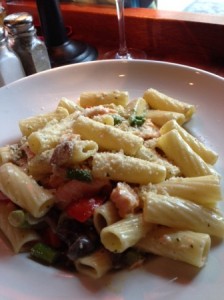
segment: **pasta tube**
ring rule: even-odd
[[[120,105],[124,106],[128,103],[129,97],[129,93],[125,91],[121,91],[115,90],[114,91],[104,92],[85,92],[81,93],[80,97],[79,102],[82,107],[88,107],[102,105],[114,103],[116,105]]]
[[[78,111],[82,111],[84,109],[82,108],[78,105],[72,101],[64,97],[62,97],[59,102],[57,108],[61,107],[67,110],[69,114],[71,114],[78,110]]]
[[[31,133],[37,131],[37,130],[42,128],[49,122],[54,119],[59,121],[60,120],[68,116],[69,113],[68,113],[67,109],[66,109],[62,107],[58,107],[55,111],[48,113],[31,117],[30,117],[26,119],[20,120],[19,124],[20,130],[23,135],[28,137]]]
[[[5,163],[9,162],[13,160],[13,154],[10,146],[3,146],[5,147],[0,147],[0,166]]]
[[[47,150],[39,154],[34,156],[33,158],[28,161],[28,172],[35,180],[39,180],[44,177],[51,174],[52,172],[51,158],[54,150],[52,149],[48,150]]]
[[[146,118],[148,118],[156,125],[160,127],[164,125],[167,122],[174,119],[175,120],[181,125],[185,122],[185,115],[181,113],[168,111],[156,110],[152,109],[147,111]]]
[[[70,140],[64,141],[56,146],[53,152],[53,154],[50,162],[58,166],[67,167],[72,167],[75,165],[83,162],[94,155],[97,151],[98,149],[98,145],[94,141],[84,140],[80,140],[76,137],[74,137],[74,138]]]
[[[99,234],[103,228],[108,226],[116,222],[120,219],[117,208],[116,207],[113,202],[109,201],[106,202],[98,207],[94,210],[93,219],[93,224]]]
[[[145,116],[147,111],[149,110],[149,107],[147,102],[141,97],[138,98],[130,102],[126,105],[125,109],[129,115],[132,114],[136,115],[137,116]]]
[[[200,205],[210,208],[215,208],[218,201],[222,200],[222,196],[220,180],[219,176],[213,175],[206,175],[208,176],[190,177],[185,178],[181,177],[174,177],[160,183],[153,185],[153,190],[155,190],[159,193],[167,194],[167,193],[171,196],[175,196],[189,200],[194,202]]]
[[[73,126],[74,132],[80,135],[82,139],[92,140],[96,142],[99,146],[101,148],[108,150],[113,150],[118,151],[123,150],[125,154],[134,155],[143,143],[143,139],[129,132],[126,132],[112,126],[106,125],[88,118],[89,117],[80,116],[76,121]]]
[[[8,218],[9,214],[17,207],[12,203],[0,202],[0,229],[9,242],[14,252],[17,253],[21,252],[26,251],[29,246],[30,243],[39,240],[40,237],[38,235],[35,231],[36,230],[16,228],[9,223]]]
[[[155,149],[151,149],[144,146],[142,146],[137,152],[135,156],[137,158],[138,158],[152,162],[162,165],[166,168],[166,178],[169,178],[175,176],[179,176],[181,173],[179,167],[178,167],[171,163],[165,158],[160,156],[156,151]]]
[[[160,131],[162,135],[170,131],[171,130],[176,129],[181,136],[185,141],[193,150],[195,152],[206,162],[206,163],[214,165],[218,158],[218,154],[212,150],[208,148],[202,143],[197,139],[189,133],[174,120],[172,120],[168,122],[160,129]]]
[[[189,177],[208,175],[215,173],[209,165],[195,152],[192,149],[183,139],[176,129],[173,129],[165,134],[158,138],[157,142],[157,146],[166,154],[166,156],[178,166],[184,176]]]
[[[162,195],[150,192],[144,194],[143,199],[143,211],[144,221],[152,223],[159,224],[170,227],[189,230],[204,233],[221,238],[224,238],[224,217],[218,213],[214,211],[208,209],[190,201],[186,200],[180,198],[167,195]]]
[[[146,223],[143,219],[142,213],[138,214],[131,214],[126,218],[122,219],[119,221],[102,229],[100,235],[101,241],[105,248],[112,252],[116,252],[120,253],[124,252],[128,248],[134,246],[139,240],[145,236],[147,232],[151,229],[152,225],[150,223]]]
[[[101,249],[87,256],[82,257],[76,260],[75,262],[75,266],[78,272],[82,274],[87,275],[92,278],[96,279],[100,278],[113,268],[112,262],[111,253],[105,249]]]
[[[6,163],[0,167],[0,190],[13,202],[22,208],[26,210],[33,216],[38,218],[46,214],[51,207],[54,203],[54,197],[52,193],[38,185],[36,181],[30,177],[25,173],[17,166],[10,163]]]
[[[143,96],[143,97],[147,102],[152,109],[170,111],[181,113],[185,115],[186,121],[190,119],[194,113],[195,113],[196,109],[194,105],[183,102],[168,96],[154,89],[150,88],[151,89],[146,90]]]
[[[158,255],[187,263],[200,268],[204,266],[207,260],[211,245],[211,239],[209,235],[204,233],[200,233],[186,230],[181,230],[158,226],[147,234],[144,238],[140,240],[136,246],[140,250]]]
[[[46,150],[54,148],[59,142],[62,135],[64,133],[69,130],[72,132],[72,127],[75,120],[81,112],[74,112],[74,113],[63,119],[59,122],[58,121],[54,120],[50,122],[43,128],[30,134],[28,138],[28,143],[30,148],[33,153],[38,154]]]
[[[98,122],[102,123],[106,125],[109,125],[114,126],[114,119],[112,115],[108,114],[104,114],[102,115],[97,115],[93,117],[93,121],[94,120]]]
[[[155,183],[165,180],[166,174],[166,170],[164,166],[154,163],[142,160],[137,158],[131,157],[118,153],[102,152],[104,153],[97,153],[93,156],[92,169],[92,173],[94,177],[99,178],[108,178],[112,180],[123,181],[130,183],[142,184]]]
[[[71,158],[71,163],[74,164],[82,162],[93,156],[98,150],[98,144],[93,141],[86,140],[84,141],[75,141],[72,149]]]

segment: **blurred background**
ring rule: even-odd
[[[158,0],[157,7],[162,10],[184,11],[189,12],[199,13],[218,14],[224,14],[224,0],[178,0],[180,1],[174,0]]]

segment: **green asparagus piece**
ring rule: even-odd
[[[31,255],[31,257],[35,258],[46,263],[51,264],[55,263],[59,256],[59,252],[47,245],[43,243],[39,242],[33,246],[30,251]]]

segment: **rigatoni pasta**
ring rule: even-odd
[[[143,139],[131,133],[123,131],[113,126],[106,125],[98,122],[87,117],[81,116],[74,123],[73,128],[74,132],[80,135],[82,139],[88,139],[92,140],[96,142],[100,148],[108,150],[113,150],[118,151],[123,150],[125,154],[132,155],[136,153],[138,149],[143,145]]]
[[[137,152],[135,155],[135,157],[151,162],[153,162],[161,165],[165,167],[166,169],[166,178],[175,177],[181,175],[181,173],[180,168],[175,165],[169,161],[164,157],[163,157],[154,149],[148,148],[143,145]]]
[[[68,132],[72,132],[72,127],[75,120],[78,116],[80,112],[73,112],[75,113],[69,115],[65,118],[64,118],[59,121],[58,121],[54,119],[43,127],[38,130],[31,133],[28,137],[28,143],[31,150],[33,152],[36,154],[40,154],[42,152],[53,148],[58,144],[60,140],[62,135]]]
[[[152,88],[150,88],[144,92],[143,98],[144,98],[152,109],[171,111],[181,113],[185,115],[186,121],[190,119],[195,112],[196,111],[196,107],[192,104],[187,103],[173,98],[159,91]]]
[[[99,234],[103,228],[115,223],[120,220],[120,215],[119,217],[118,211],[114,203],[110,201],[107,201],[107,202],[98,207],[94,210],[93,216],[93,220],[94,226],[96,229]]]
[[[160,130],[161,134],[164,134],[173,129],[176,129],[181,136],[194,151],[207,163],[212,165],[216,162],[218,158],[218,154],[214,151],[205,146],[205,145],[196,138],[194,137],[182,127],[180,126],[176,120],[171,120],[165,124],[164,125]]]
[[[38,180],[45,177],[50,175],[52,173],[52,169],[51,160],[53,152],[53,149],[49,149],[51,150],[47,150],[35,156],[29,160],[27,168],[28,170],[28,174],[32,176],[35,180]]]
[[[10,162],[13,158],[13,154],[10,146],[9,145],[7,146],[1,147],[0,150],[0,165],[4,164],[5,163]]]
[[[169,121],[171,120],[175,120],[178,124],[182,125],[185,123],[186,119],[184,114],[182,113],[169,111],[165,111],[153,109],[151,109],[147,111],[147,118],[150,118],[154,124],[155,124],[160,127],[161,127]]]
[[[166,195],[157,194],[152,192],[147,193],[143,194],[143,201],[144,205],[143,210],[144,220],[150,223],[158,224],[166,226],[173,228],[185,229],[190,230],[197,232],[206,233],[212,236],[215,236],[220,238],[224,238],[224,217],[219,213],[215,211],[210,210],[191,201],[172,196]]]
[[[39,240],[41,238],[40,237],[35,230],[31,229],[16,228],[11,225],[8,220],[8,217],[11,211],[12,212],[15,208],[14,204],[8,203],[0,203],[0,229],[4,234],[10,244],[12,248],[15,253],[24,252],[25,252],[29,249],[31,244]]]
[[[29,211],[32,216],[37,217],[42,217],[54,204],[54,196],[52,192],[38,185],[37,182],[30,177],[17,166],[11,163],[6,163],[0,167],[0,190],[13,202],[17,205]]]
[[[99,105],[103,105],[113,103],[116,105],[120,105],[124,106],[128,103],[129,97],[129,95],[127,91],[123,91],[115,90],[114,91],[102,92],[82,92],[80,96],[79,103],[81,107],[90,107]]]
[[[157,146],[165,153],[167,157],[177,165],[180,169],[182,174],[188,177],[199,176],[210,175],[215,173],[211,166],[210,166],[195,152],[192,149],[188,144],[181,136],[176,129],[174,129],[162,135],[157,141]]]
[[[75,262],[75,266],[78,271],[79,272],[92,278],[96,279],[101,277],[104,275],[113,268],[113,263],[112,259],[111,254],[110,252],[104,249],[99,249],[99,250],[87,256],[82,257],[76,260]]]
[[[62,97],[54,111],[22,120],[19,124],[22,136],[18,143],[0,148],[0,228],[8,239],[16,254],[29,247],[30,257],[54,265],[64,263],[65,267],[69,266],[79,273],[98,279],[112,270],[124,268],[133,268],[143,263],[147,258],[149,253],[166,257],[201,268],[206,265],[213,237],[224,238],[224,217],[218,205],[222,199],[221,184],[221,177],[214,169],[219,155],[206,147],[182,127],[196,111],[195,105],[180,101],[151,88],[132,100],[127,91],[85,91],[81,93],[77,103]]]
[[[58,120],[59,122],[62,118],[63,119],[69,115],[68,110],[62,107],[58,107],[55,111],[48,113],[36,116],[30,117],[26,119],[24,119],[19,122],[19,126],[21,131],[23,135],[28,137],[32,132],[37,131],[37,130],[42,128],[48,123],[53,120]]]
[[[67,110],[69,114],[71,114],[75,112],[76,111],[82,111],[82,107],[81,107],[69,99],[64,97],[62,97],[59,102],[57,108],[57,109],[61,107]]]
[[[125,181],[131,183],[141,184],[156,183],[165,180],[166,175],[166,171],[165,167],[159,164],[142,160],[134,157],[127,156],[121,153],[117,154],[106,152],[101,152],[103,153],[98,153],[93,156],[93,167],[92,171],[94,176],[97,178],[108,178],[112,180]]]
[[[200,233],[192,231],[175,229],[163,226],[157,226],[152,230],[142,239],[137,243],[136,247],[141,250],[151,253],[187,263],[200,268],[204,266],[206,262],[211,246],[211,239],[208,234]]]
[[[220,182],[220,178],[216,175],[205,175],[207,176],[191,177],[173,177],[168,180],[162,182],[151,186],[151,189],[156,192],[162,194],[167,194],[171,196],[175,196],[192,201],[203,206],[210,208],[216,208],[219,201],[222,200],[222,194]]]
[[[108,226],[103,228],[100,234],[101,240],[105,248],[112,252],[120,253],[125,251],[126,249],[135,245],[139,240],[145,236],[147,232],[151,229],[152,225],[149,223],[145,222],[142,214],[133,214],[123,219]]]

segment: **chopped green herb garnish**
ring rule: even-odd
[[[75,179],[80,181],[91,182],[92,180],[92,178],[91,171],[86,169],[68,169],[67,172],[67,177],[70,179]]]
[[[130,125],[134,127],[139,127],[143,125],[145,121],[145,117],[143,116],[138,116],[134,114],[130,116],[129,121]]]

